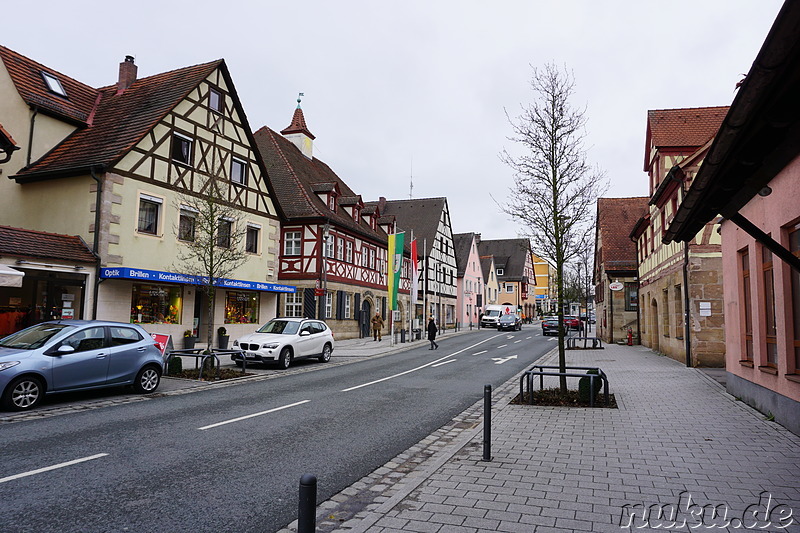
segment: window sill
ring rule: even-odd
[[[145,232],[137,230],[136,233],[138,235],[156,238],[161,238],[164,236],[160,234]]]
[[[751,368],[754,368],[754,364],[753,361],[749,360],[741,360],[739,361],[740,365]]]
[[[180,161],[174,159],[170,159],[171,162],[178,166],[183,167],[188,169],[192,169],[193,168],[191,164]]]
[[[763,372],[774,375],[777,375],[778,373],[777,369],[773,367],[769,366],[759,366],[758,369]]]
[[[786,374],[785,377],[789,380],[798,383],[800,383],[800,375],[796,374]]]

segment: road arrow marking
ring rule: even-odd
[[[502,364],[510,360],[519,358],[518,357],[518,355],[515,355],[504,358],[492,358],[493,361],[495,361],[495,364]]]

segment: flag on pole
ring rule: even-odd
[[[390,307],[391,310],[397,310],[397,298],[403,257],[404,239],[404,232],[388,235],[388,256],[389,261],[388,270],[388,288]]]
[[[419,270],[417,246],[417,239],[412,239],[411,244],[411,293],[410,291],[412,310],[412,315],[413,317],[414,304],[416,303],[418,291],[419,274]]]

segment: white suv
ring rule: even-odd
[[[325,322],[318,320],[299,318],[277,318],[270,321],[255,332],[244,336],[234,341],[233,349],[242,351],[232,355],[232,359],[237,366],[243,366],[242,354],[248,362],[270,363],[277,363],[280,368],[287,369],[295,359],[316,357],[322,362],[329,362],[334,346],[334,337],[332,332]]]

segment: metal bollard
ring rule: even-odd
[[[483,461],[492,462],[491,449],[491,404],[492,386],[487,384],[484,388],[484,426],[483,449]]]
[[[298,533],[315,533],[317,484],[317,477],[311,474],[305,474],[300,478],[299,493],[298,518],[298,524],[297,529]]]

